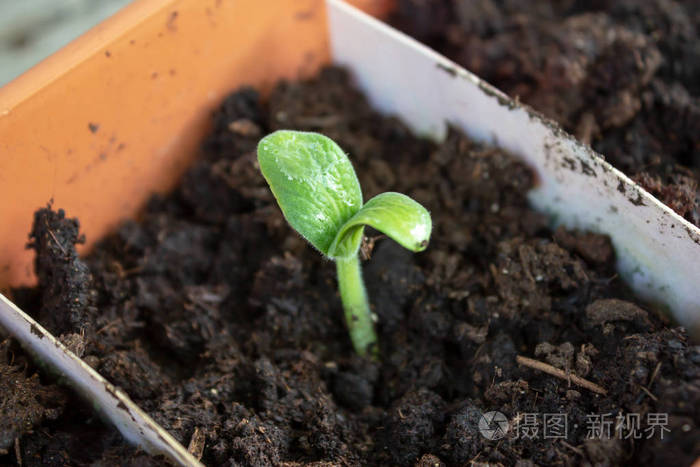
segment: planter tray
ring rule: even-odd
[[[327,0],[328,23],[321,13],[324,2],[312,1],[303,8],[293,1],[281,1],[279,11],[264,13],[250,1],[233,2],[212,16],[231,26],[231,16],[250,10],[246,33],[235,37],[227,46],[214,48],[214,58],[201,58],[202,43],[190,48],[191,37],[214,20],[206,20],[207,10],[196,1],[140,1],[120,13],[120,22],[133,22],[131,28],[117,27],[114,19],[89,34],[100,42],[86,49],[83,38],[69,47],[83,62],[74,61],[53,81],[35,73],[12,84],[13,96],[0,89],[0,129],[11,136],[0,176],[13,179],[5,187],[6,199],[19,199],[28,206],[18,204],[7,212],[12,235],[3,230],[0,235],[12,239],[11,249],[25,240],[32,211],[56,193],[56,202],[87,222],[85,227],[92,241],[125,215],[133,215],[151,191],[168,188],[194,152],[194,148],[206,129],[207,116],[225,92],[246,80],[264,89],[281,76],[308,76],[331,57],[334,62],[349,68],[374,105],[383,112],[397,114],[417,132],[440,141],[452,124],[477,140],[498,145],[525,159],[537,173],[538,185],[529,195],[534,207],[551,215],[552,223],[609,234],[617,252],[619,272],[642,297],[666,304],[678,321],[697,333],[700,328],[700,290],[695,283],[700,274],[700,230],[687,222],[548,119],[509,98],[461,67],[341,0]],[[151,452],[163,454],[182,466],[200,463],[137,406],[4,297],[0,296],[0,325],[83,395],[131,441]],[[24,196],[33,185],[13,171],[29,168],[24,155],[41,158],[38,169],[48,185],[32,195]],[[160,58],[144,48],[129,52],[134,40],[163,40],[156,50],[181,50]],[[277,62],[269,57],[259,61],[261,50],[273,48],[279,56],[293,49],[294,57]],[[193,73],[192,59],[200,67],[227,57],[210,75]],[[71,107],[76,95],[83,106],[76,112],[61,113],[59,107]],[[163,89],[151,84],[165,73],[172,81]],[[145,100],[143,106],[121,105],[127,96]],[[174,60],[184,67],[171,76],[167,60]],[[74,170],[91,172],[95,178],[71,178]],[[280,19],[273,35],[267,34],[276,14]],[[227,35],[205,34],[207,41],[219,41]],[[50,60],[40,68],[57,70],[56,59]],[[71,163],[70,147],[83,152]],[[83,91],[73,85],[94,78]],[[109,96],[99,105],[92,102],[101,95]],[[99,109],[99,123],[88,111]],[[119,59],[126,69],[112,64],[110,59]],[[77,141],[72,141],[79,130],[87,133]],[[0,285],[12,283],[8,272]],[[126,143],[111,141],[113,132]],[[190,35],[182,44],[177,33]],[[43,124],[50,124],[45,143]],[[25,253],[16,264],[27,265]],[[200,12],[206,19],[189,19]],[[186,93],[186,100],[175,103],[182,93]],[[145,122],[126,122],[137,116]],[[29,122],[38,122],[38,127],[26,128]],[[55,107],[57,114],[46,118]],[[70,119],[56,123],[58,117]]]

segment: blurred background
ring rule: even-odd
[[[5,84],[68,43],[104,19],[105,19],[133,0],[0,0],[0,86]]]

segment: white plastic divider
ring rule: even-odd
[[[327,0],[332,54],[335,63],[348,67],[374,106],[383,112],[397,115],[419,133],[441,141],[446,135],[449,123],[476,140],[500,146],[525,160],[536,171],[538,184],[528,195],[534,208],[551,215],[554,224],[609,234],[616,252],[618,272],[641,297],[667,305],[675,318],[697,336],[700,329],[700,229],[686,221],[604,160],[601,156],[566,133],[556,124],[529,108],[516,102],[468,71],[414,40],[340,0]]]
[[[127,440],[154,455],[163,455],[178,465],[190,467],[203,466],[186,449],[136,405],[121,389],[116,388],[69,350],[51,334],[0,293],[0,325],[21,343],[23,347],[51,369],[59,373],[61,378],[86,399],[105,417],[112,422]]]

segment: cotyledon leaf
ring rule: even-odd
[[[289,224],[313,245],[325,255],[329,255],[329,249],[340,228],[362,208],[362,195],[360,185],[351,163],[340,147],[331,139],[319,133],[279,130],[263,138],[258,145],[258,159],[261,171]]]
[[[368,201],[358,212],[341,227],[329,250],[329,257],[346,257],[357,252],[365,224],[370,226],[385,234],[407,249],[416,252],[424,250],[428,244],[432,228],[432,221],[429,213],[422,205],[405,195],[393,192],[388,192],[376,196]]]

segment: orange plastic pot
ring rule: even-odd
[[[167,191],[197,153],[197,147],[207,129],[210,113],[228,91],[247,83],[265,92],[278,79],[308,76],[330,60],[325,5],[324,0],[277,0],[264,2],[248,0],[138,0],[1,89],[0,94],[0,290],[33,283],[32,255],[25,248],[33,211],[51,201],[80,219],[87,238],[86,249],[123,219],[135,216],[146,199],[154,192]],[[358,0],[350,2],[379,17],[388,12],[394,2],[383,0]]]

